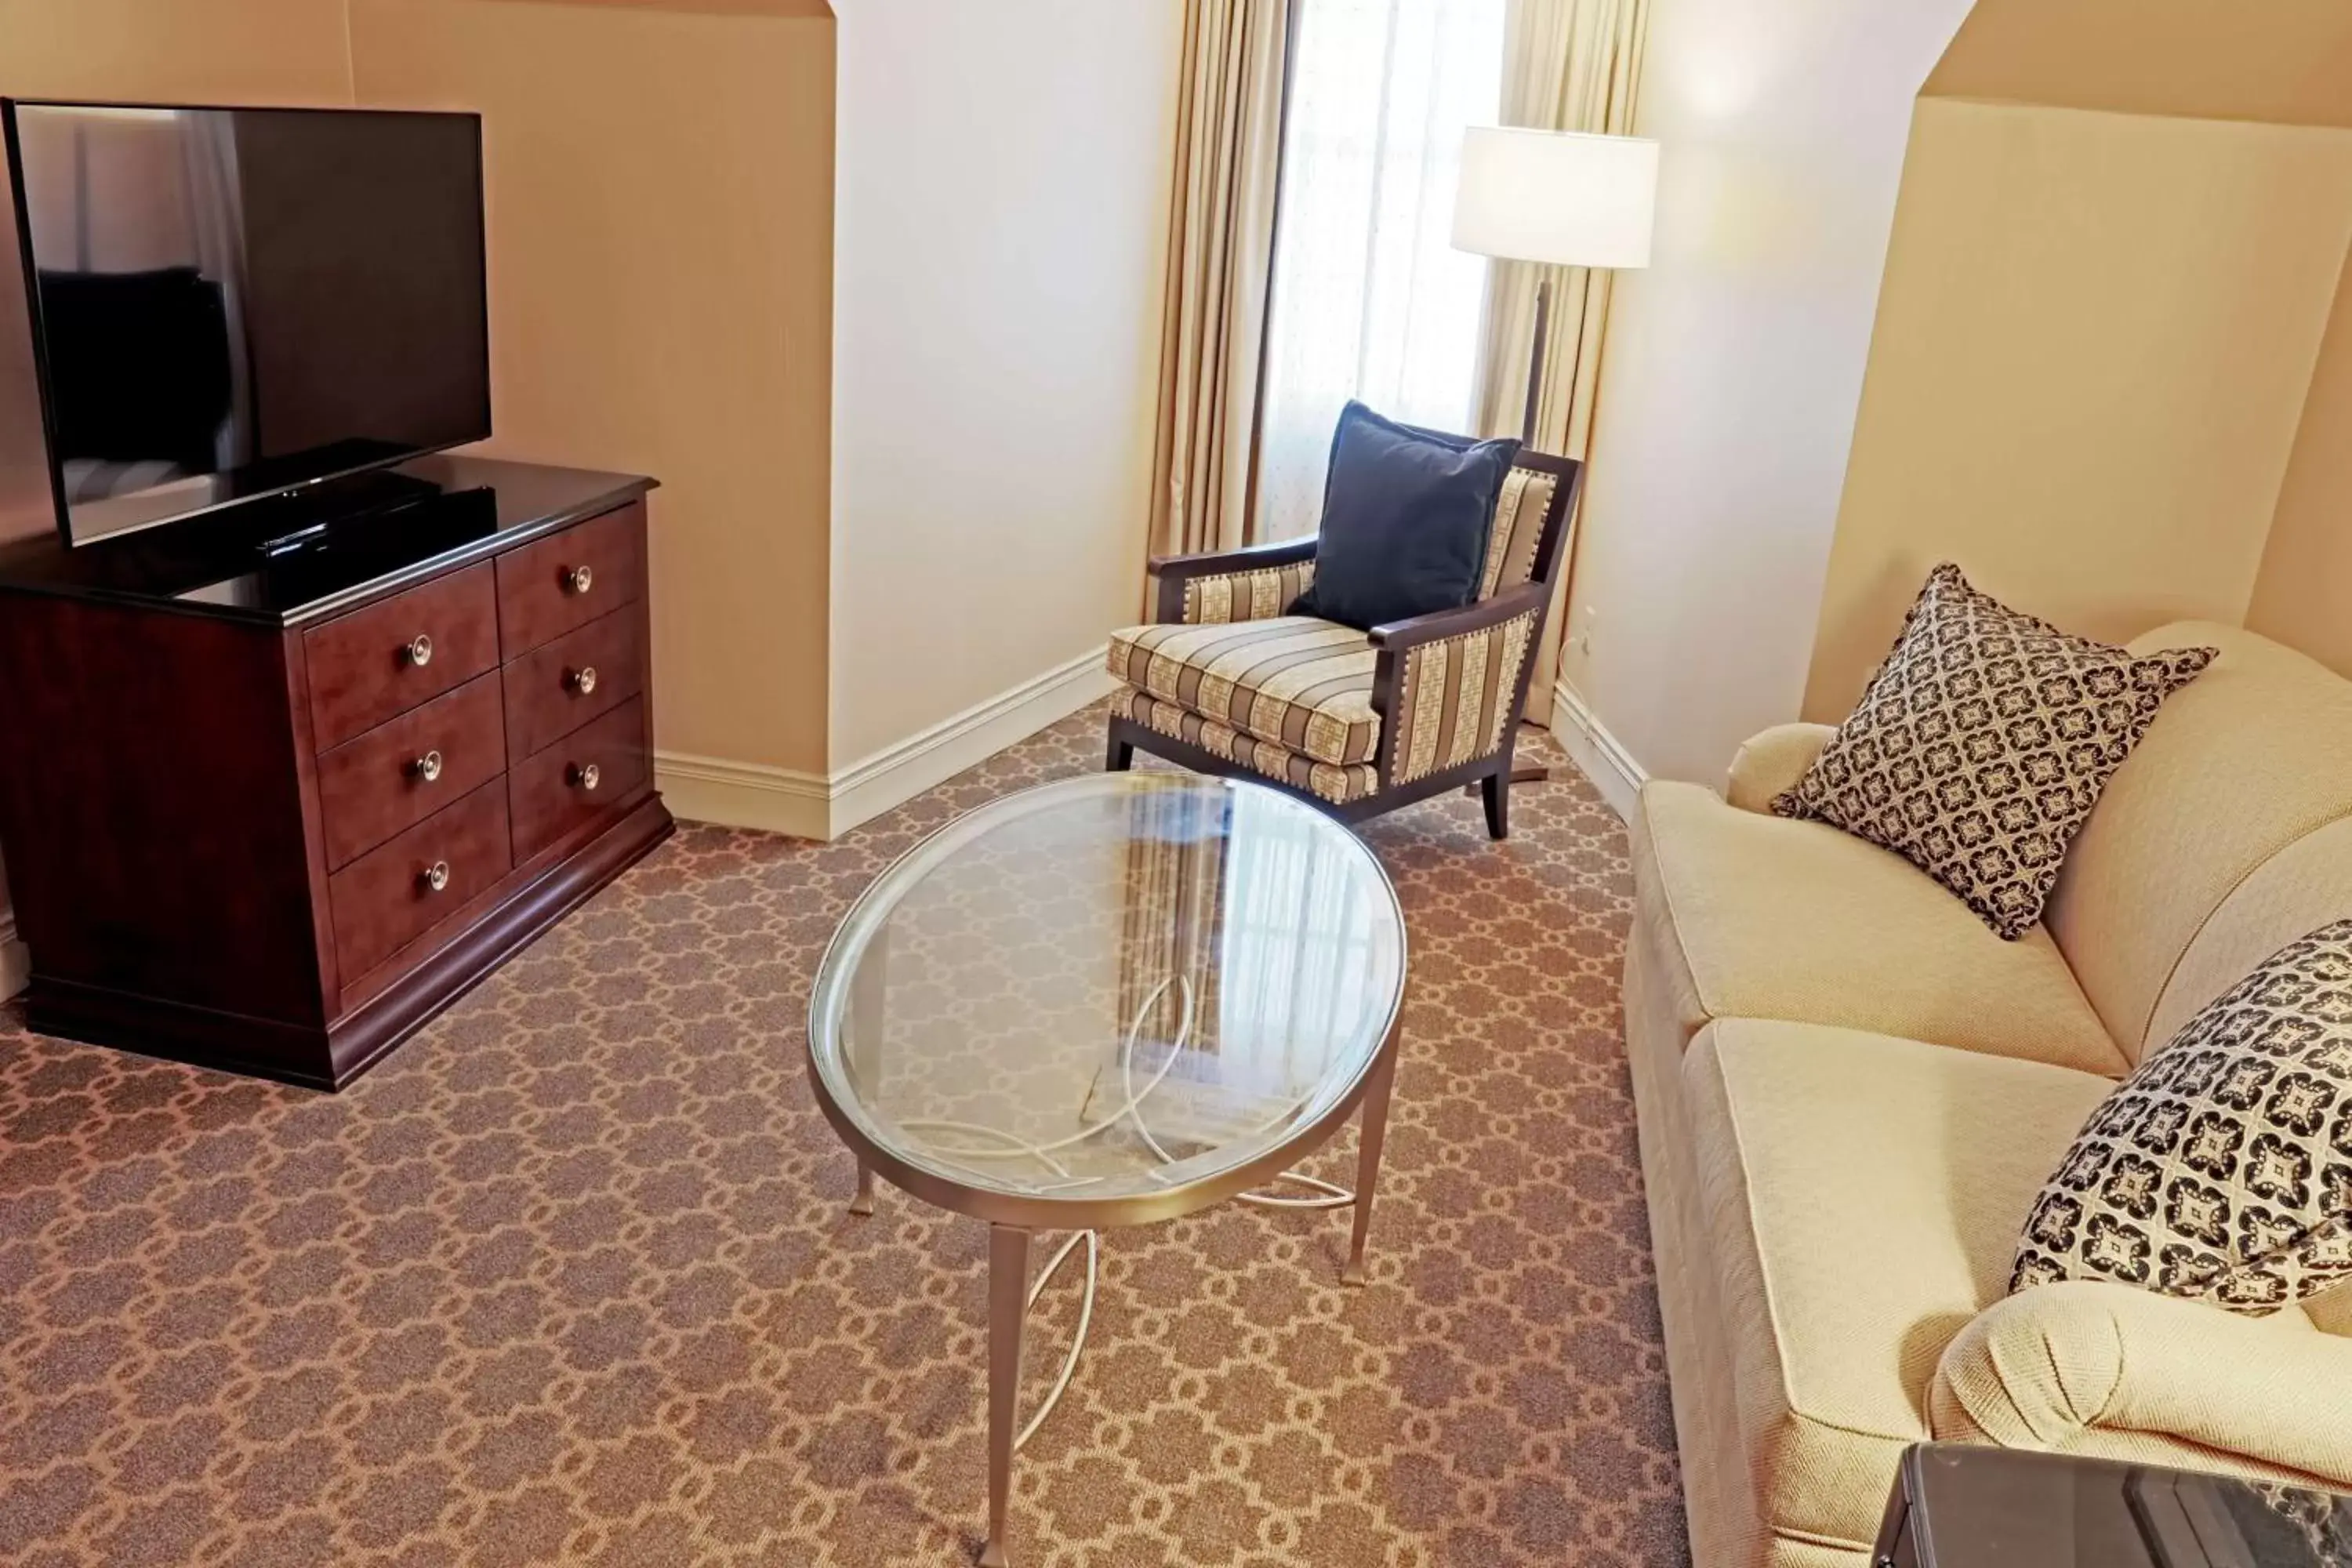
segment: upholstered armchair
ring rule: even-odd
[[[1491,836],[1506,837],[1514,746],[1581,473],[1576,460],[1522,450],[1499,493],[1477,597],[1467,605],[1373,627],[1369,633],[1286,611],[1314,579],[1313,537],[1231,552],[1152,560],[1154,621],[1113,634],[1108,668],[1120,683],[1108,724],[1107,766],[1123,771],[1139,749],[1202,772],[1255,778],[1297,795],[1350,823],[1465,785],[1482,789]]]

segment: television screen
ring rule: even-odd
[[[475,115],[355,110],[153,108],[16,101],[7,107],[7,140],[53,494],[61,528],[78,543],[483,437],[490,432],[479,120]]]

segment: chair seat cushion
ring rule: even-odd
[[[1164,735],[1201,747],[1214,756],[1317,796],[1334,805],[1346,805],[1371,795],[1378,789],[1377,770],[1368,763],[1341,766],[1319,762],[1243,733],[1234,728],[1131,688],[1124,688],[1112,698],[1112,711]]]
[[[1644,788],[1633,822],[1633,855],[1649,951],[1683,973],[1662,974],[1698,1003],[1693,1028],[1708,1017],[1765,1017],[1868,1029],[1990,1054],[2026,1058],[2118,1078],[2129,1068],[2046,931],[2035,929],[2015,942],[2002,941],[1930,879],[1898,856],[1828,826],[1742,811],[1696,784],[1654,782]]]
[[[1363,632],[1309,616],[1291,616],[1217,625],[1160,624],[1132,627],[1112,634],[1108,668],[1121,681],[1166,703],[1309,760],[1339,768],[1368,763],[1378,754],[1381,721],[1370,702],[1378,654]]]
[[[1737,1385],[1737,1423],[1765,1526],[1775,1534],[1861,1549],[1871,1542],[1904,1446],[1929,1438],[1928,1391],[1943,1350],[1977,1313],[2003,1297],[2019,1221],[2078,1125],[2112,1088],[2103,1077],[1855,1030],[1729,1018],[1711,1025],[1694,1040],[1681,1068],[1697,1173]]]

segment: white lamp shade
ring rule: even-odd
[[[1481,127],[1469,129],[1464,144],[1452,237],[1454,248],[1498,258],[1599,268],[1640,268],[1649,265],[1660,145],[1646,139],[1534,130]]]

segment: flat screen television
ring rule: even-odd
[[[0,313],[0,331],[30,333],[17,403],[37,402],[40,440],[0,441],[0,462],[30,468],[36,448],[58,527],[73,545],[297,489],[488,437],[490,428],[480,121],[470,113],[143,106],[0,100],[22,284],[18,324]],[[32,410],[9,409],[5,374],[0,374],[0,416],[29,424]]]

